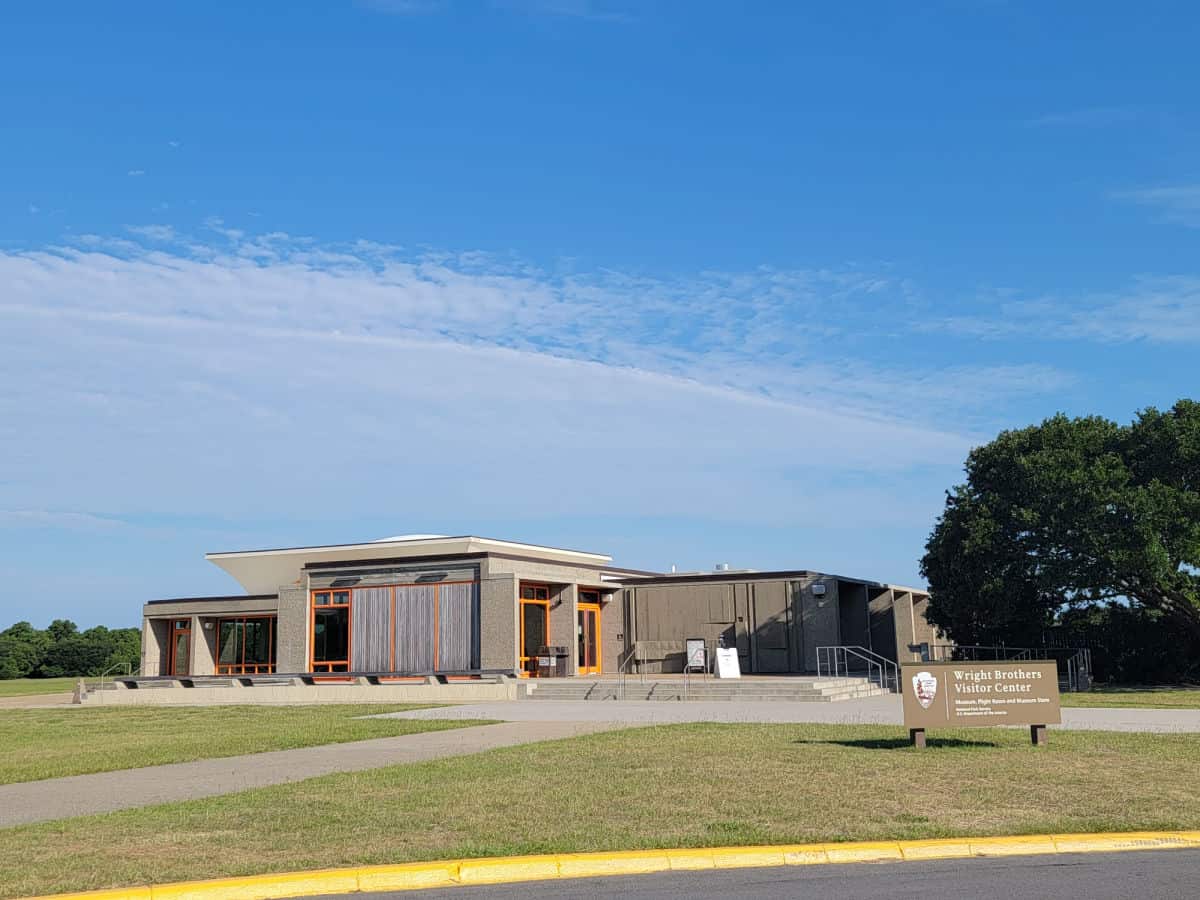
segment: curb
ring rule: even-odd
[[[1157,831],[1149,832],[1012,836],[891,841],[603,852],[467,859],[308,871],[166,884],[33,897],[23,900],[263,900],[376,891],[395,891],[555,879],[647,874],[666,871],[933,860],[959,858],[1200,848],[1200,831]]]

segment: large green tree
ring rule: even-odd
[[[928,618],[958,643],[1033,642],[1065,610],[1123,601],[1155,614],[1192,640],[1200,639],[1200,403],[1182,399],[1169,410],[1146,409],[1127,427],[1100,417],[1069,418],[1061,414],[1029,428],[1005,432],[970,454],[966,464],[967,482],[952,489],[928,542],[921,569],[931,588]]]

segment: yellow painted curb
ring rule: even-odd
[[[459,883],[460,864],[457,860],[449,862],[418,863],[368,867],[358,870],[358,890],[364,892],[377,892],[420,889],[452,886]]]
[[[1200,831],[1172,831],[1087,834],[1037,835],[917,840],[628,851],[466,859],[262,875],[42,896],[24,900],[277,900],[281,898],[379,891],[418,890],[428,888],[552,879],[644,874],[665,871],[927,860],[976,857],[1200,848]]]

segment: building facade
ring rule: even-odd
[[[537,675],[543,648],[562,648],[567,655],[555,672],[568,675],[601,675],[627,671],[667,672],[682,670],[687,638],[738,648],[743,671],[761,673],[816,672],[818,646],[857,645],[893,660],[910,659],[937,636],[921,614],[928,595],[914,589],[805,571],[666,574],[618,568],[606,555],[483,538],[418,535],[360,544],[207,554],[207,558],[236,578],[246,593],[230,596],[153,600],[143,608],[142,675],[171,677],[304,675],[334,679],[351,675],[405,676],[498,674]]]

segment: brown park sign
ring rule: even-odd
[[[903,701],[904,724],[913,732],[914,741],[922,742],[915,733],[927,729],[1018,725],[1041,726],[1061,723],[1057,665],[1054,661],[907,663],[902,665],[900,678]],[[1033,731],[1035,743],[1040,743],[1038,732]]]

